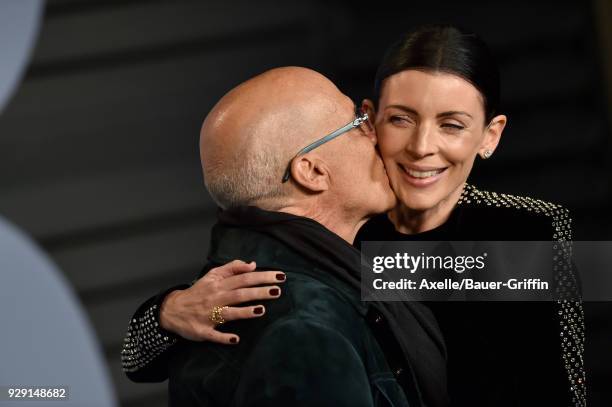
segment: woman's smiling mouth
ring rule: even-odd
[[[418,167],[412,166],[408,167],[407,165],[397,163],[400,168],[402,173],[405,179],[412,185],[416,187],[423,187],[428,186],[434,183],[443,176],[442,175],[448,167],[435,168],[431,167]]]

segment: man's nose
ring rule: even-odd
[[[422,123],[416,128],[414,133],[411,136],[406,146],[406,151],[416,159],[422,158],[435,153],[436,147],[436,136],[435,131],[432,125],[426,123]]]

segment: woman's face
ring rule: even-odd
[[[481,94],[472,84],[457,76],[445,73],[407,70],[388,77],[383,84],[375,120],[379,148],[392,187],[401,203],[411,209],[420,211],[434,209],[445,202],[455,203],[470,172],[477,154],[483,154],[487,150],[494,151],[506,121],[505,116],[498,116],[486,127],[483,100]]]

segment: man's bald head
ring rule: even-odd
[[[335,113],[347,106],[348,98],[340,92],[334,84],[321,74],[305,68],[285,67],[268,71],[247,81],[230,91],[218,102],[205,119],[201,132],[200,147],[204,176],[207,187],[213,198],[223,208],[244,205],[254,205],[262,200],[281,199],[287,191],[281,181],[283,173],[290,159],[301,148],[337,127]]]

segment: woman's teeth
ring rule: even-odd
[[[410,175],[416,178],[427,178],[432,177],[441,173],[445,169],[440,169],[428,171],[418,171],[410,169],[404,167],[405,171]]]

